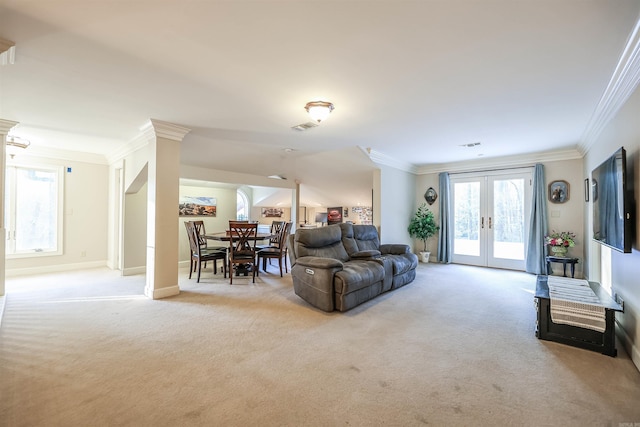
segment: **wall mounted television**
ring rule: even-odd
[[[626,151],[622,146],[601,164],[592,171],[591,185],[592,193],[592,201],[593,239],[597,242],[621,252],[630,253],[632,244],[632,220],[633,196],[628,187],[626,165]]]

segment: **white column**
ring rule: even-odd
[[[178,276],[179,246],[178,209],[179,197],[180,143],[190,129],[173,124],[152,119],[148,130],[151,135],[150,142],[150,156],[148,164],[147,221],[147,250],[145,295],[153,300],[179,294]]]
[[[0,173],[0,186],[1,190],[0,199],[0,276],[0,296],[5,295],[5,254],[6,234],[4,213],[5,209],[4,203],[5,199],[5,175],[4,171],[6,170],[6,136],[11,129],[19,123],[16,122],[0,119],[0,138],[2,142],[2,148],[0,156],[0,162],[2,173]]]

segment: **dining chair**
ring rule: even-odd
[[[258,266],[262,259],[262,268],[266,273],[267,260],[278,259],[281,278],[283,275],[282,268],[284,263],[285,271],[288,273],[286,258],[287,254],[287,245],[286,243],[292,226],[292,222],[286,222],[277,235],[277,246],[269,247],[259,250],[257,254],[258,258]]]
[[[200,246],[204,249],[224,251],[226,252],[227,248],[226,246],[208,246],[208,240],[206,237],[206,232],[205,228],[204,221],[200,220],[194,220],[193,223],[198,233]],[[206,268],[206,263],[205,266]]]
[[[270,229],[270,234],[273,236],[269,240],[268,244],[258,245],[257,246],[258,251],[262,249],[269,248],[278,247],[278,237],[279,233],[284,226],[286,221],[279,221],[273,220]]]
[[[258,222],[253,223],[233,221],[229,221],[229,236],[228,268],[230,279],[230,284],[233,283],[234,268],[237,274],[241,269],[248,273],[250,268],[253,278],[253,283],[255,283],[255,279],[257,267],[256,249],[257,237],[257,232]]]
[[[197,228],[193,221],[185,221],[185,225],[189,240],[191,254],[190,259],[189,279],[191,279],[193,272],[197,270],[197,282],[199,284],[203,262],[213,261],[213,266],[214,274],[217,274],[217,261],[222,260],[223,271],[225,279],[227,274],[226,261],[227,256],[226,249],[222,251],[213,249],[203,248],[200,242],[200,236]]]

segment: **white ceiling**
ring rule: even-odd
[[[335,177],[338,188],[350,189],[341,173],[351,171],[357,197],[370,201],[370,182],[359,182],[373,164],[358,147],[367,148],[403,163],[418,166],[576,148],[610,79],[640,10],[639,0],[575,0],[309,1],[195,1],[173,0],[133,1],[26,1],[0,0],[0,37],[16,43],[15,64],[0,66],[0,118],[21,122],[15,133],[30,139],[35,147],[52,147],[108,155],[136,138],[150,117],[192,128],[181,145],[182,164],[262,175],[280,174],[308,185]],[[321,126],[302,133],[289,128],[309,120],[303,107],[309,100],[333,101],[336,110]],[[461,146],[481,142],[474,149]]]

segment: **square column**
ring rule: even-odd
[[[5,270],[6,266],[5,262],[6,248],[6,234],[4,212],[5,214],[5,188],[6,184],[5,180],[6,160],[6,136],[12,128],[18,124],[18,122],[11,121],[0,119],[0,138],[2,142],[2,149],[0,155],[0,165],[2,168],[2,173],[0,173],[0,186],[1,190],[0,199],[0,252],[0,296],[5,295]]]
[[[151,119],[151,125],[147,131],[151,137],[149,141],[149,146],[147,208],[147,246],[145,295],[153,300],[179,294],[178,276],[179,244],[178,210],[179,198],[180,143],[190,129],[169,123]]]

